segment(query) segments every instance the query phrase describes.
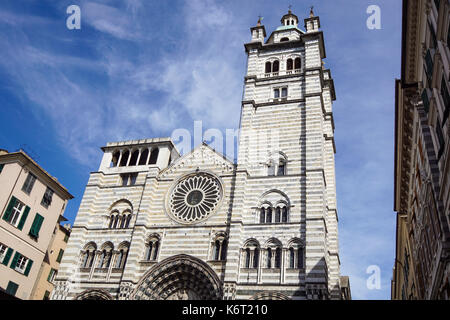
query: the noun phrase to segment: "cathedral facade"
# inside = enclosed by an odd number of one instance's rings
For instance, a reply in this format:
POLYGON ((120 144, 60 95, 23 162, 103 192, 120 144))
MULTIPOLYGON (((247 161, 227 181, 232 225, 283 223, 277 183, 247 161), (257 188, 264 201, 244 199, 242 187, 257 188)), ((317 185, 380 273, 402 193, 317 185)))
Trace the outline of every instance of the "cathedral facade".
POLYGON ((298 17, 290 11, 280 19, 282 24, 266 40, 266 31, 260 20, 251 30, 251 42, 244 44, 248 59, 241 110, 238 162, 233 163, 204 143, 181 157, 170 138, 159 138, 111 143, 102 148, 104 155, 98 171, 91 173, 56 280, 52 299, 152 299, 226 299, 342 299, 338 239, 338 220, 336 202, 334 155, 335 151, 332 103, 335 98, 334 86, 330 71, 324 68, 322 62, 326 55, 319 17, 312 12, 304 22, 305 31, 298 27, 298 17))

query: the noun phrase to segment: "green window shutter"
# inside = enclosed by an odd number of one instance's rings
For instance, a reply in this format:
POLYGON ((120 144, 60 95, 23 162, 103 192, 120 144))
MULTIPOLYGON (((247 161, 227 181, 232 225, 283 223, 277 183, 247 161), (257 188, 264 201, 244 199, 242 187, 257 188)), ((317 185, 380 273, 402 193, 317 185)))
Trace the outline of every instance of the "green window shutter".
POLYGON ((4 265, 8 265, 10 259, 13 252, 13 249, 12 248, 8 248, 2 263, 4 265))
POLYGON ((22 230, 25 223, 25 222, 30 210, 30 207, 26 206, 26 207, 23 214, 22 215, 21 219, 18 225, 18 229, 21 230, 22 230))
POLYGON ((8 220, 10 215, 11 215, 12 210, 17 200, 14 196, 12 196, 8 206, 3 216, 3 219, 7 221, 8 220))
POLYGON ((30 235, 37 238, 39 236, 39 232, 43 222, 44 218, 40 215, 37 213, 34 220, 30 230, 29 232, 29 236, 30 235))
POLYGON ((60 249, 58 256, 56 260, 59 264, 60 263, 62 259, 64 252, 64 250, 60 249))
POLYGON ((17 284, 11 281, 9 281, 6 290, 7 293, 13 296, 15 296, 16 292, 17 292, 18 286, 17 284))
POLYGON ((0 174, 2 172, 4 165, 5 164, 0 164, 0 174))
POLYGON ((52 275, 53 269, 51 269, 47 278, 47 280, 49 283, 52 275))
POLYGON ((27 266, 24 273, 25 276, 28 276, 29 273, 33 264, 33 262, 30 258, 27 265, 27 266))
POLYGON ((11 264, 10 267, 10 268, 15 269, 17 262, 21 255, 17 250, 16 252, 13 259, 11 264))

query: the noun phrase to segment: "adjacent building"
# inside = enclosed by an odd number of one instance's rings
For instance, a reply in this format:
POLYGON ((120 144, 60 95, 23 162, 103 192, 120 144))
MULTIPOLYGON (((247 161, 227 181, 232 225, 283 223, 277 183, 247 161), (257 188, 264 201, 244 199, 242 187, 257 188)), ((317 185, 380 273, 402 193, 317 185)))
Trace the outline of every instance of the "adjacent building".
POLYGON ((52 239, 39 272, 38 279, 35 284, 31 298, 33 300, 49 300, 51 292, 54 288, 54 281, 58 272, 59 267, 69 238, 71 229, 69 225, 64 225, 58 224, 55 228, 52 239))
POLYGON ((401 78, 396 81, 395 124, 395 184, 394 209, 397 213, 396 254, 393 271, 392 288, 392 299, 450 299, 450 153, 450 95, 450 49, 450 0, 403 0, 403 11, 401 78))
POLYGON ((46 257, 51 255, 48 251, 52 242, 55 229, 59 229, 59 223, 65 220, 63 213, 69 199, 74 198, 59 182, 42 168, 28 155, 23 151, 9 153, 3 149, 0 153, 0 264, 0 288, 7 293, 20 299, 31 299, 34 288, 39 278, 41 266, 46 257))
POLYGON ((259 22, 251 29, 251 41, 245 44, 247 63, 241 112, 238 161, 234 163, 204 143, 181 157, 170 138, 158 138, 108 143, 103 149, 104 154, 98 170, 91 173, 57 277, 52 299, 118 299, 122 300, 161 299, 227 299, 335 299, 350 298, 349 281, 341 278, 338 239, 338 216, 336 202, 334 125, 332 103, 336 99, 333 80, 329 69, 325 69, 323 61, 326 57, 323 33, 320 29, 320 19, 311 11, 301 30, 298 17, 290 11, 281 18, 281 24, 267 39, 265 27, 259 22))

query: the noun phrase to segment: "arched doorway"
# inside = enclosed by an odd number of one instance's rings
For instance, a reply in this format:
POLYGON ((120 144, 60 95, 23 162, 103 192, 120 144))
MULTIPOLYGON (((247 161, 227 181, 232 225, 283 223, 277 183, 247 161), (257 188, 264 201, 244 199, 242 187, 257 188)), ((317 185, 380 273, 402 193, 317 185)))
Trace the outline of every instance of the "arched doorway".
POLYGON ((130 300, 218 300, 222 299, 222 285, 217 275, 206 263, 199 259, 188 255, 177 255, 164 260, 151 268, 141 279, 130 296, 130 300))
POLYGON ((104 290, 98 289, 91 289, 93 290, 88 290, 84 291, 76 296, 75 296, 74 300, 113 300, 113 298, 109 293, 104 290))

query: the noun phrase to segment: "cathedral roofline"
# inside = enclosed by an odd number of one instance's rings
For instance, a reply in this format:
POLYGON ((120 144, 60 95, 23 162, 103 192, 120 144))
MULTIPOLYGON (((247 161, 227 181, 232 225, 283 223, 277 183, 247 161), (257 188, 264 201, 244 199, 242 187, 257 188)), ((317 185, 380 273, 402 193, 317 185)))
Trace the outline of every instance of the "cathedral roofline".
POLYGON ((106 150, 111 149, 118 147, 131 146, 137 146, 153 144, 168 144, 172 146, 175 151, 179 154, 179 153, 171 138, 169 137, 163 137, 161 138, 154 138, 135 140, 130 140, 114 142, 108 142, 105 147, 101 147, 101 150, 105 152, 106 150))

